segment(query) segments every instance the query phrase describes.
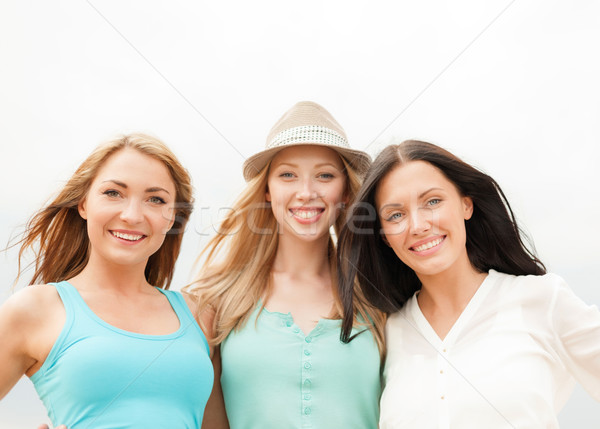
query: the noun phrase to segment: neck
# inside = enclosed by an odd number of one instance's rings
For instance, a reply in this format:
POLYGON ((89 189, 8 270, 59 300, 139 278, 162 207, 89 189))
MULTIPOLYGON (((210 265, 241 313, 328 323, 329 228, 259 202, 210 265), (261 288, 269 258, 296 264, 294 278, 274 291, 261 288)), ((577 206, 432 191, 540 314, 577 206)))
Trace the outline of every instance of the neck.
POLYGON ((296 237, 280 236, 276 254, 272 269, 273 272, 285 272, 293 275, 296 274, 303 276, 320 276, 329 275, 330 267, 329 259, 327 254, 328 250, 329 235, 328 234, 318 239, 307 242, 296 237))
POLYGON ((117 294, 124 295, 133 294, 141 292, 147 292, 151 286, 146 280, 144 272, 147 261, 138 264, 130 265, 122 265, 111 263, 94 256, 93 251, 88 262, 88 263, 81 273, 69 280, 73 284, 82 290, 100 290, 117 294))
POLYGON ((470 263, 467 256, 458 261, 451 267, 443 272, 432 275, 418 275, 422 285, 421 291, 418 296, 419 305, 423 308, 436 309, 442 309, 453 312, 461 312, 472 298, 487 275, 476 270, 470 263))

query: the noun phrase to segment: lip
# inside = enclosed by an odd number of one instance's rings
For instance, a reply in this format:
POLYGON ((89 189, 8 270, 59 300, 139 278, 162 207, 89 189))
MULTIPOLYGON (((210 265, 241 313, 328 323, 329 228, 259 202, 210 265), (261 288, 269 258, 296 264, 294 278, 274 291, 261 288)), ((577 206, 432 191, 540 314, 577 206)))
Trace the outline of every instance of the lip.
POLYGON ((440 249, 446 238, 446 235, 441 235, 437 236, 432 236, 414 243, 408 249, 414 254, 421 256, 427 256, 438 251, 440 249), (426 244, 431 243, 436 241, 440 239, 439 243, 427 249, 418 251, 417 248, 426 244))
POLYGON ((289 211, 290 215, 300 224, 311 224, 317 222, 321 217, 325 211, 325 208, 321 207, 309 207, 304 206, 300 207, 290 208, 289 211), (314 215, 307 217, 302 217, 299 213, 303 213, 307 215, 314 213, 314 215))
POLYGON ((119 241, 120 243, 128 245, 133 245, 141 243, 148 236, 142 232, 133 230, 115 229, 111 229, 113 230, 109 230, 110 235, 115 239, 119 241), (114 234, 132 237, 141 237, 136 240, 130 239, 126 237, 120 237, 114 234))

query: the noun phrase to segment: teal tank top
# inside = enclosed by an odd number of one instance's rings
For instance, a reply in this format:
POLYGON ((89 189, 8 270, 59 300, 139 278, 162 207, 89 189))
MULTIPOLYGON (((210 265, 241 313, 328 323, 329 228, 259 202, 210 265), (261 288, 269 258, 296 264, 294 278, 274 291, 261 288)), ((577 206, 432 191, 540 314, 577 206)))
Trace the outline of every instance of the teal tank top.
POLYGON ((53 424, 66 424, 69 429, 95 429, 200 428, 205 406, 212 389, 214 375, 206 339, 193 317, 182 295, 173 291, 157 289, 167 297, 180 322, 180 327, 176 332, 166 335, 146 335, 125 331, 110 325, 95 315, 72 285, 65 281, 53 285, 57 289, 66 311, 66 322, 59 336, 42 366, 31 378, 53 424))
POLYGON ((341 320, 321 319, 313 330, 306 336, 294 322, 291 315, 260 309, 260 304, 241 330, 231 332, 221 345, 222 370, 221 381, 230 429, 291 429, 298 428, 331 429, 335 428, 354 429, 377 429, 381 388, 379 351, 371 332, 367 329, 348 344, 343 344, 340 339, 341 320))

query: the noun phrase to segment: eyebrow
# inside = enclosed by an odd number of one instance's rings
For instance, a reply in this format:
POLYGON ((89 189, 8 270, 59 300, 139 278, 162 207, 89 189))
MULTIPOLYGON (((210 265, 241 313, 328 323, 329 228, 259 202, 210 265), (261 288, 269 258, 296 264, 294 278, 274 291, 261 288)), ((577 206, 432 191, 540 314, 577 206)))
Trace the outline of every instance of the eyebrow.
POLYGON ((281 163, 276 165, 275 164, 275 168, 277 168, 283 166, 288 166, 296 168, 298 168, 298 165, 290 163, 284 162, 281 163))
POLYGON ((443 189, 439 187, 433 187, 425 191, 418 195, 419 200, 421 198, 425 195, 432 191, 436 190, 440 190, 443 191, 443 189))
MULTIPOLYGON (((389 203, 391 204, 386 204, 381 207, 380 212, 384 210, 384 209, 393 208, 399 208, 404 206, 404 204, 398 203, 389 203)), ((444 191, 444 189, 437 187, 432 187, 419 194, 417 199, 420 199, 427 194, 433 191, 440 190, 440 191, 444 191)))
POLYGON ((327 166, 335 168, 337 170, 339 170, 339 168, 335 165, 333 163, 325 162, 326 163, 321 163, 314 166, 318 168, 319 168, 327 166))
POLYGON ((378 211, 382 212, 387 209, 392 208, 400 208, 404 206, 405 205, 401 204, 391 203, 392 204, 387 204, 381 207, 382 208, 378 211))
MULTIPOLYGON (((163 188, 161 187, 155 186, 153 187, 148 188, 144 191, 147 193, 151 193, 161 191, 163 191, 170 195, 170 192, 163 188)), ((120 181, 112 179, 108 180, 106 180, 101 183, 111 182, 123 188, 127 189, 128 187, 126 184, 120 181)))
MULTIPOLYGON (((281 163, 276 165, 275 168, 277 168, 283 166, 289 166, 294 168, 298 168, 300 167, 296 164, 294 164, 287 162, 283 162, 281 163)), ((316 164, 315 166, 316 168, 320 168, 324 166, 330 166, 335 168, 339 170, 333 163, 326 162, 324 163, 316 164)))

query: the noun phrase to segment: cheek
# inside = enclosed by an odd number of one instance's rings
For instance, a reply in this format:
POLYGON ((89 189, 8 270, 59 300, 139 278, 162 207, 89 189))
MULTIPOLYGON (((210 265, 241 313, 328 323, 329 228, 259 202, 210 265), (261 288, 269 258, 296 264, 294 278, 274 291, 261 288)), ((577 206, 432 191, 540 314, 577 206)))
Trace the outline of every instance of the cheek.
POLYGON ((97 205, 92 202, 87 204, 86 211, 86 218, 88 229, 93 229, 100 228, 111 219, 114 215, 114 211, 106 208, 101 205, 97 205))
POLYGON ((270 209, 274 217, 280 222, 283 220, 285 209, 286 211, 285 197, 282 193, 275 190, 270 192, 270 209))
POLYGON ((396 252, 401 248, 400 243, 400 237, 396 234, 391 234, 387 233, 389 234, 385 234, 385 239, 386 239, 389 246, 396 252))
POLYGON ((321 191, 320 195, 323 195, 330 203, 335 205, 344 201, 345 197, 345 183, 337 183, 336 186, 327 187, 321 191))
POLYGON ((284 209, 285 205, 285 197, 281 193, 276 191, 270 193, 270 198, 269 200, 271 209, 273 213, 280 212, 284 209))
POLYGON ((175 220, 176 213, 175 208, 176 207, 172 206, 164 206, 151 213, 148 217, 155 228, 158 229, 161 233, 165 233, 170 230, 175 220))
POLYGON ((386 235, 390 241, 391 240, 404 239, 404 236, 407 229, 407 223, 401 220, 397 222, 391 222, 382 224, 381 229, 382 233, 386 235))
POLYGON ((396 252, 403 250, 403 245, 405 238, 405 227, 401 224, 394 224, 392 225, 388 225, 382 229, 382 234, 385 238, 387 240, 387 244, 396 252))

